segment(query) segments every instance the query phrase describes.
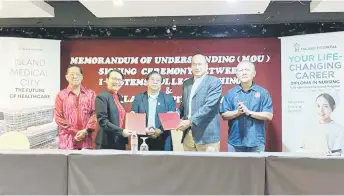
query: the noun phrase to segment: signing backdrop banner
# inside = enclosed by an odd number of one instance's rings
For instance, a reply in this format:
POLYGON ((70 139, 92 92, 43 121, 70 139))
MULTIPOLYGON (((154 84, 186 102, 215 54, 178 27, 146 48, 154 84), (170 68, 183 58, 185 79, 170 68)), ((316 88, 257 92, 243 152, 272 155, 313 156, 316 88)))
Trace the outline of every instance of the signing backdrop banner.
POLYGON ((51 40, 20 38, 14 38, 2 37, 0 40, 0 65, 1 69, 0 73, 0 77, 2 81, 0 98, 0 135, 9 132, 14 131, 22 133, 29 140, 31 148, 56 148, 57 126, 53 119, 55 97, 60 89, 60 40, 51 40))
MULTIPOLYGON (((82 68, 84 72, 84 77, 83 84, 88 87, 94 90, 98 93, 106 88, 106 75, 112 68, 119 68, 123 73, 125 77, 125 83, 120 92, 124 97, 126 110, 130 111, 135 95, 146 91, 145 78, 148 73, 154 70, 158 71, 165 77, 162 91, 173 95, 178 107, 181 100, 181 93, 183 81, 191 77, 191 58, 193 54, 200 53, 206 55, 209 63, 209 74, 220 78, 223 84, 223 94, 239 83, 236 73, 236 65, 243 60, 250 60, 256 64, 257 76, 254 78, 256 83, 268 89, 272 97, 274 108, 274 118, 272 122, 267 125, 268 139, 267 144, 272 151, 281 151, 281 98, 280 83, 281 79, 280 62, 280 40, 276 38, 271 39, 215 39, 199 40, 195 39, 191 40, 155 40, 151 39, 143 40, 83 40, 63 41, 61 51, 62 55, 61 64, 61 88, 68 86, 64 76, 68 64, 79 64, 82 68)), ((223 121, 221 127, 221 151, 227 151, 227 137, 228 131, 227 122, 223 121)))
POLYGON ((343 76, 343 67, 344 43, 340 42, 344 37, 344 32, 337 32, 335 33, 317 34, 287 37, 281 38, 282 74, 282 109, 283 151, 298 151, 302 148, 308 151, 323 151, 327 149, 335 150, 343 147, 344 138, 342 137, 343 133, 343 117, 344 106, 343 101, 344 95, 343 76))

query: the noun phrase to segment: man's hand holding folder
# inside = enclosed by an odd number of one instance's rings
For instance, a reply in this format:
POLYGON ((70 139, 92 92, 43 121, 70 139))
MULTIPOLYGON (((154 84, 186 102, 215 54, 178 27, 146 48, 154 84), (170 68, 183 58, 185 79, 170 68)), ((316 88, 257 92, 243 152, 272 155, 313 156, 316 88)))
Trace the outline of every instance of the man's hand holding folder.
POLYGON ((133 131, 128 129, 124 129, 122 133, 123 137, 128 137, 134 134, 136 134, 136 131, 133 131))
POLYGON ((155 138, 159 137, 159 136, 162 132, 160 129, 152 127, 148 128, 146 128, 146 132, 148 136, 150 136, 155 139, 155 138))
POLYGON ((181 121, 180 118, 179 113, 175 112, 169 112, 165 113, 161 113, 159 114, 159 118, 163 127, 164 130, 177 130, 178 127, 181 121))

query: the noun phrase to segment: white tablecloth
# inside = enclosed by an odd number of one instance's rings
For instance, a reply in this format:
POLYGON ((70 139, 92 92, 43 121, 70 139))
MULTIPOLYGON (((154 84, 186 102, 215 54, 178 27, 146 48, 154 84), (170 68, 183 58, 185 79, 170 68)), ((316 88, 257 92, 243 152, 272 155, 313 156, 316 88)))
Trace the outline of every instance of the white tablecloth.
POLYGON ((344 194, 344 157, 328 157, 321 154, 281 153, 217 153, 195 152, 148 152, 133 154, 128 151, 94 150, 76 151, 41 150, 29 150, 25 151, 0 151, 0 195, 93 195, 136 194, 155 195, 160 194, 211 195, 224 194, 228 195, 233 194, 261 195, 267 194, 344 194))

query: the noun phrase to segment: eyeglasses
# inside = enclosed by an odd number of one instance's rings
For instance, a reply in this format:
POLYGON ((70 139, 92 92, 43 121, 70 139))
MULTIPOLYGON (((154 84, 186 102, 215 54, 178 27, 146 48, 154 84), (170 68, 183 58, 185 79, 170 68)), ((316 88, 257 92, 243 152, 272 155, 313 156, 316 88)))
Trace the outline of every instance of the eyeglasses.
POLYGON ((83 75, 80 73, 70 73, 67 75, 72 77, 75 76, 79 77, 83 75))
POLYGON ((123 79, 111 78, 112 81, 117 82, 121 84, 124 84, 124 80, 123 79))
POLYGON ((161 80, 159 79, 154 79, 150 78, 149 81, 154 82, 161 83, 161 80))
POLYGON ((240 73, 245 71, 246 72, 250 72, 252 70, 247 68, 245 69, 240 69, 236 71, 240 73))

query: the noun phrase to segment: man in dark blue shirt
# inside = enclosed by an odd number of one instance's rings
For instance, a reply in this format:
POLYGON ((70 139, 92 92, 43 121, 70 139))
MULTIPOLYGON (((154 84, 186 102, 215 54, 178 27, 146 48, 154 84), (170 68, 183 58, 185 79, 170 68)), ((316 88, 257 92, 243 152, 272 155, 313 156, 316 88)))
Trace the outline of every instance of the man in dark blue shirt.
MULTIPOLYGON (((146 132, 149 137, 146 141, 150 151, 172 151, 172 142, 171 138, 170 131, 165 130, 164 131, 159 118, 159 113, 164 113, 172 111, 176 111, 176 105, 173 96, 161 92, 161 86, 164 80, 162 75, 159 72, 153 71, 146 76, 147 85, 147 91, 135 96, 134 102, 132 104, 132 112, 137 113, 146 113, 146 132)), ((139 146, 142 144, 143 140, 139 139, 139 146)), ((141 136, 138 137, 141 138, 141 136)))
POLYGON ((254 83, 252 79, 256 76, 255 65, 248 61, 240 62, 237 67, 237 76, 240 81, 240 85, 236 86, 228 91, 226 95, 224 96, 223 101, 220 107, 220 112, 223 119, 228 120, 229 132, 230 132, 228 142, 228 151, 233 152, 261 152, 265 150, 265 128, 264 124, 266 120, 272 120, 273 116, 273 109, 271 97, 268 91, 264 88, 254 83))

